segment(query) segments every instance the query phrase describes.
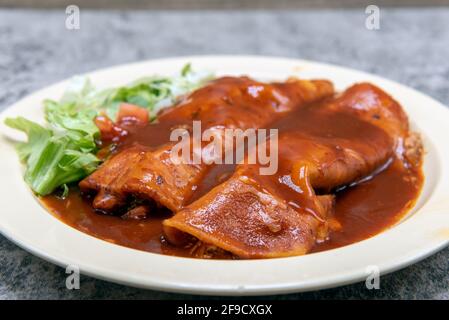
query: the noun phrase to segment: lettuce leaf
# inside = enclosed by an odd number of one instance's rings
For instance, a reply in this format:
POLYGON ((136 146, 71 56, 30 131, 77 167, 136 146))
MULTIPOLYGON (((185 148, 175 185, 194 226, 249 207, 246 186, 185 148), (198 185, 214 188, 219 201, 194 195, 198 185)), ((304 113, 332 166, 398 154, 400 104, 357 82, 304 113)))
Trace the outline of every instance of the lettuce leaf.
POLYGON ((40 195, 47 195, 53 192, 57 188, 66 184, 78 181, 95 170, 99 163, 98 159, 94 154, 81 151, 82 144, 79 145, 69 137, 64 135, 56 136, 52 131, 41 126, 22 117, 5 119, 5 123, 9 126, 24 132, 28 137, 28 142, 18 143, 16 147, 20 158, 26 165, 26 169, 24 177, 25 181, 29 184, 33 191, 40 195))
POLYGON ((98 149, 97 142, 100 137, 99 129, 95 126, 94 119, 100 114, 105 113, 114 121, 120 105, 124 102, 131 103, 147 109, 151 119, 155 118, 159 110, 174 103, 177 97, 198 88, 212 77, 208 74, 201 74, 193 72, 190 65, 186 65, 182 70, 179 76, 171 77, 152 77, 144 78, 122 87, 96 90, 88 79, 75 78, 59 101, 49 100, 44 100, 45 127, 21 117, 5 119, 6 125, 25 133, 28 138, 27 142, 17 143, 16 147, 21 161, 25 163, 26 167, 24 178, 26 182, 36 194, 43 196, 53 193, 57 188, 62 188, 63 195, 67 195, 68 189, 67 185, 79 181, 97 169, 101 162, 96 156, 98 149))

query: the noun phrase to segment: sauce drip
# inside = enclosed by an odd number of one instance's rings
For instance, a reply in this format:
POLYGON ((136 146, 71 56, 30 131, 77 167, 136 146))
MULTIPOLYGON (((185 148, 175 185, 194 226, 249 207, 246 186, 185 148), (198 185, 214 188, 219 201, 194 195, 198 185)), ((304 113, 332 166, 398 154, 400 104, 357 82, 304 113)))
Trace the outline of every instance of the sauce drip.
MULTIPOLYGON (((348 245, 371 237, 396 224, 414 204, 419 195, 423 182, 422 168, 407 168, 401 164, 399 160, 393 157, 392 162, 381 172, 357 184, 342 188, 335 192, 336 197, 335 218, 341 226, 341 230, 331 232, 329 240, 316 244, 312 252, 322 251, 348 245)), ((82 196, 77 187, 73 187, 66 199, 60 199, 54 194, 41 199, 42 203, 59 219, 74 228, 88 234, 112 243, 144 251, 184 257, 195 257, 192 247, 177 247, 170 244, 163 238, 162 221, 172 215, 166 210, 152 212, 149 218, 137 221, 124 220, 120 217, 100 214, 93 209, 89 200, 82 196)), ((334 135, 354 140, 362 135, 376 134, 379 129, 368 123, 339 113, 334 118, 324 118, 309 108, 303 108, 274 123, 271 127, 278 128, 280 134, 298 129, 317 135, 317 139, 325 139, 334 135), (322 121, 329 121, 325 126, 322 121), (328 129, 322 131, 323 126, 328 129)), ((191 115, 184 118, 174 118, 162 123, 150 124, 142 128, 130 131, 130 135, 117 149, 122 149, 137 142, 148 147, 156 147, 169 141, 170 132, 174 127, 191 124, 191 115)), ((196 186, 190 202, 198 199, 210 190, 230 177, 235 169, 235 165, 216 165, 209 170, 200 184, 196 186)), ((286 189, 282 192, 293 204, 298 194, 286 189)), ((269 181, 273 177, 260 179, 269 188, 273 184, 269 181)), ((231 256, 223 255, 214 258, 228 258, 231 256)), ((284 167, 281 162, 280 167, 280 175, 284 167)), ((288 154, 288 150, 280 151, 288 154)), ((290 162, 284 166, 289 168, 290 162)))
MULTIPOLYGON (((413 205, 419 193, 423 178, 421 172, 407 171, 394 163, 386 169, 369 180, 337 192, 335 216, 337 220, 342 226, 341 231, 331 233, 329 240, 318 244, 312 252, 328 250, 348 245, 371 237, 396 224, 413 205)), ((76 229, 93 236, 122 246, 155 253, 185 257, 191 257, 192 253, 190 248, 177 247, 169 244, 162 238, 162 221, 170 216, 166 214, 156 214, 145 220, 140 221, 124 220, 119 217, 98 214, 92 208, 89 202, 81 196, 78 190, 73 188, 66 199, 61 199, 54 195, 43 197, 42 202, 60 220, 76 229)), ((209 185, 217 184, 222 172, 216 170, 209 175, 206 180, 209 185)), ((205 183, 202 190, 207 190, 205 183)))

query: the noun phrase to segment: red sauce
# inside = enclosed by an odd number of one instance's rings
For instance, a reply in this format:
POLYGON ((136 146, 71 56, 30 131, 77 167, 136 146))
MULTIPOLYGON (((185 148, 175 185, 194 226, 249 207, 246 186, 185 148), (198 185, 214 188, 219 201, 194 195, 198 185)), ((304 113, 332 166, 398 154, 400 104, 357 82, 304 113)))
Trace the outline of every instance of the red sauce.
POLYGON ((316 245, 314 251, 322 251, 336 248, 348 245, 369 238, 398 223, 414 205, 422 187, 423 177, 421 170, 405 170, 396 163, 392 163, 388 168, 369 180, 352 187, 343 190, 337 193, 337 198, 335 212, 335 217, 342 227, 340 231, 331 233, 330 239, 322 243, 316 245))
MULTIPOLYGON (((423 180, 422 170, 407 170, 394 162, 386 169, 369 180, 337 192, 335 215, 336 219, 342 226, 341 231, 330 233, 330 239, 315 246, 314 252, 327 250, 344 246, 369 238, 396 224, 414 204, 420 192, 423 180)), ((156 253, 187 257, 191 256, 191 249, 178 247, 171 245, 163 239, 162 226, 162 221, 171 215, 165 211, 142 221, 123 220, 119 217, 99 214, 92 207, 88 199, 83 198, 77 188, 73 188, 66 199, 62 199, 55 195, 48 196, 41 199, 45 206, 60 220, 76 229, 93 236, 116 244, 140 250, 156 253)), ((212 169, 199 187, 192 200, 198 199, 214 186, 226 179, 233 171, 233 166, 218 166, 212 169)))
MULTIPOLYGON (((396 224, 414 204, 419 195, 423 182, 422 168, 407 168, 401 165, 398 160, 393 159, 392 163, 379 173, 353 186, 342 189, 336 192, 335 218, 341 226, 341 230, 332 232, 328 240, 316 245, 312 252, 327 250, 351 244, 371 237, 396 224)), ((165 210, 139 221, 125 220, 120 217, 100 214, 93 209, 89 200, 81 196, 79 189, 74 186, 66 199, 60 199, 55 194, 41 199, 44 205, 60 220, 76 229, 93 236, 119 245, 150 252, 187 257, 193 257, 192 248, 175 247, 163 239, 162 221, 172 215, 165 210)), ((280 129, 280 133, 293 129, 316 133, 317 138, 325 138, 334 135, 350 139, 377 133, 380 129, 362 121, 355 121, 352 117, 341 115, 331 118, 326 125, 318 113, 302 109, 273 125, 280 129), (322 131, 323 126, 328 131, 322 131)), ((192 121, 190 113, 184 118, 170 118, 170 114, 166 115, 167 121, 157 124, 152 124, 131 133, 129 137, 119 148, 123 148, 137 142, 153 148, 167 142, 172 128, 192 121)), ((197 187, 190 202, 194 201, 231 176, 235 169, 234 165, 217 165, 207 172, 206 176, 197 187)))
MULTIPOLYGON (((373 236, 392 226, 400 220, 413 205, 420 192, 423 178, 421 172, 406 171, 393 164, 370 180, 344 190, 337 192, 336 211, 336 220, 342 224, 342 231, 331 233, 329 241, 316 245, 315 251, 323 251, 351 244, 373 236)), ((57 218, 76 229, 93 236, 113 243, 132 248, 149 252, 188 257, 190 256, 190 250, 173 246, 162 239, 162 221, 171 215, 166 214, 154 215, 147 220, 137 221, 124 220, 119 217, 98 214, 92 208, 90 203, 80 195, 76 188, 71 190, 68 197, 63 200, 54 195, 45 197, 41 200, 45 205, 57 218)), ((211 182, 220 177, 223 172, 216 170, 206 179, 211 182)))

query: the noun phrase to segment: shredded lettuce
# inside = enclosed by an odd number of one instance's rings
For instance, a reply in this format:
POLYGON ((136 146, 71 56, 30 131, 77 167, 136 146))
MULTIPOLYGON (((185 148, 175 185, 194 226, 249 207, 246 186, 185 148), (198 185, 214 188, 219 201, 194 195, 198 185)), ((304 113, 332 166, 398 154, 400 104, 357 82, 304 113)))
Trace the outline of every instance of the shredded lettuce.
POLYGON ((79 181, 96 170, 101 161, 95 156, 98 150, 97 143, 100 133, 94 122, 95 117, 103 113, 107 114, 111 119, 115 120, 120 104, 125 102, 137 105, 148 110, 151 119, 154 119, 161 109, 172 104, 178 96, 185 94, 198 88, 212 77, 208 74, 194 73, 189 63, 182 70, 179 76, 171 77, 161 77, 157 76, 140 79, 126 86, 101 90, 96 90, 89 79, 75 78, 59 101, 49 100, 43 101, 46 123, 45 127, 21 117, 5 119, 5 123, 10 127, 24 132, 28 137, 27 142, 17 143, 17 150, 20 160, 25 163, 26 167, 24 178, 26 182, 36 194, 43 196, 53 193, 56 189, 60 188, 64 197, 68 192, 67 185, 79 181))
POLYGON ((10 127, 23 131, 28 135, 28 142, 17 143, 17 150, 20 158, 26 165, 26 169, 24 177, 27 184, 39 195, 47 195, 51 193, 59 187, 73 182, 78 181, 95 170, 100 161, 94 154, 95 146, 89 149, 92 153, 83 151, 84 140, 82 138, 79 143, 69 135, 65 136, 62 132, 58 135, 51 130, 43 127, 22 117, 13 119, 9 118, 4 121, 10 127))

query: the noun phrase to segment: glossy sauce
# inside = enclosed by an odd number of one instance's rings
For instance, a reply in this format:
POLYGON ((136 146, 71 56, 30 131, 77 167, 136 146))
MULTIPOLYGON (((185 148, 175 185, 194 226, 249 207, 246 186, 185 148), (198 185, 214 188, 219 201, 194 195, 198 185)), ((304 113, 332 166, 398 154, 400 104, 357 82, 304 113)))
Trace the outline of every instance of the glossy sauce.
MULTIPOLYGON (((256 84, 246 78, 235 79, 223 78, 213 86, 207 86, 194 92, 178 104, 179 109, 166 109, 158 116, 159 122, 143 126, 130 124, 122 128, 126 133, 112 152, 137 144, 154 149, 168 142, 171 131, 178 127, 191 128, 192 120, 203 120, 203 129, 221 124, 226 127, 253 128, 267 127, 279 129, 279 170, 272 176, 253 175, 261 186, 285 200, 301 214, 308 214, 303 209, 318 208, 315 196, 311 197, 300 181, 284 182, 283 178, 301 179, 296 167, 304 161, 314 165, 323 174, 314 176, 313 190, 322 195, 336 194, 335 218, 341 226, 330 234, 329 239, 317 244, 312 252, 321 251, 343 246, 368 238, 397 223, 414 204, 419 194, 423 180, 421 168, 411 168, 403 165, 392 152, 394 143, 390 136, 378 126, 350 114, 320 107, 319 103, 306 107, 296 108, 303 97, 290 94, 293 100, 284 99, 272 90, 278 85, 264 89, 264 84, 256 84), (344 158, 343 148, 362 151, 366 161, 364 170, 343 170, 344 174, 332 173, 333 165, 344 158), (356 181, 383 164, 386 159, 391 159, 382 170, 358 183, 342 188, 341 184, 356 181), (340 186, 338 192, 330 188, 340 186), (233 99, 241 103, 235 106, 233 99), (377 162, 368 159, 383 159, 377 162), (256 104, 253 98, 259 99, 256 104), (290 112, 286 117, 284 112, 290 112), (313 197, 315 202, 309 202, 313 197), (370 146, 367 141, 373 142, 370 146), (387 150, 385 155, 382 150, 387 150)), ((162 222, 173 214, 166 209, 153 210, 145 220, 126 220, 119 216, 101 214, 93 209, 88 194, 82 195, 75 185, 64 200, 53 195, 42 198, 42 203, 60 220, 76 229, 93 236, 119 245, 150 252, 195 258, 195 245, 188 247, 174 247, 163 238, 162 222)), ((234 173, 236 166, 232 165, 206 166, 204 171, 205 177, 196 185, 192 185, 193 194, 187 198, 190 203, 198 199, 214 187, 225 181, 234 173)), ((254 173, 258 166, 246 166, 244 173, 254 173)), ((286 91, 295 88, 295 83, 284 84, 286 91)), ((216 258, 229 258, 233 256, 220 253, 216 258)), ((105 147, 102 151, 107 156, 111 148, 105 147)), ((320 219, 317 209, 314 216, 320 219)), ((375 114, 375 119, 380 119, 380 115, 375 114)), ((346 103, 358 103, 351 100, 346 103)), ((362 93, 371 91, 363 89, 362 93)))
MULTIPOLYGON (((398 222, 414 204, 421 190, 423 179, 421 168, 406 169, 397 159, 393 158, 389 166, 379 173, 353 186, 344 188, 336 192, 335 218, 341 225, 341 231, 331 232, 329 240, 317 244, 312 252, 327 250, 351 244, 373 236, 398 222)), ((194 257, 192 249, 172 246, 163 238, 162 221, 172 215, 166 210, 153 214, 147 219, 138 221, 124 220, 119 217, 99 214, 91 206, 90 201, 81 195, 78 189, 74 186, 66 199, 61 199, 54 195, 42 198, 43 204, 61 221, 81 231, 98 238, 120 245, 149 252, 188 257, 194 257)), ((152 124, 133 132, 121 147, 137 142, 153 147, 157 146, 168 141, 171 128, 192 119, 174 119, 163 124, 152 124)), ((296 112, 275 125, 281 132, 287 132, 293 128, 311 132, 318 130, 322 124, 323 119, 305 109, 296 112)), ((334 125, 326 125, 331 130, 320 133, 324 136, 332 135, 334 131, 340 136, 347 134, 348 138, 370 134, 372 126, 362 121, 351 122, 351 118, 339 116, 332 120, 334 125)), ((215 186, 226 180, 234 171, 235 165, 218 165, 212 167, 195 191, 190 202, 199 198, 215 186)))
MULTIPOLYGON (((112 243, 140 250, 156 253, 179 256, 188 257, 192 256, 192 248, 187 248, 177 247, 170 244, 163 238, 162 227, 162 221, 170 217, 170 213, 166 211, 156 214, 152 214, 149 218, 140 221, 132 220, 124 220, 120 217, 100 214, 92 208, 90 199, 83 197, 77 187, 72 187, 67 198, 62 199, 56 195, 51 195, 40 199, 45 207, 49 209, 58 219, 80 231, 112 243)), ((208 172, 202 185, 198 188, 193 200, 199 198, 214 186, 218 184, 231 175, 235 166, 231 165, 226 165, 222 166, 218 166, 208 172)))
MULTIPOLYGON (((337 192, 336 209, 335 215, 337 220, 342 226, 342 230, 331 234, 329 240, 317 245, 313 251, 323 251, 343 246, 366 239, 377 234, 398 222, 413 205, 419 193, 422 182, 422 173, 412 171, 405 171, 399 166, 393 164, 370 180, 344 190, 337 192)), ((69 196, 63 200, 54 195, 43 198, 42 201, 58 219, 80 231, 101 239, 117 244, 136 249, 150 252, 187 257, 191 256, 191 250, 187 248, 181 248, 170 245, 162 238, 162 221, 171 215, 161 214, 142 221, 135 221, 123 220, 119 217, 98 214, 92 208, 89 202, 80 195, 76 188, 71 190, 69 196)), ((227 170, 214 170, 207 179, 207 181, 215 181, 227 170)))
POLYGON ((371 237, 394 225, 400 221, 414 205, 421 190, 423 180, 423 176, 421 170, 404 170, 397 160, 387 168, 371 179, 338 192, 335 211, 335 217, 342 227, 340 231, 336 232, 331 232, 330 239, 317 245, 313 251, 323 251, 348 245, 371 237))

